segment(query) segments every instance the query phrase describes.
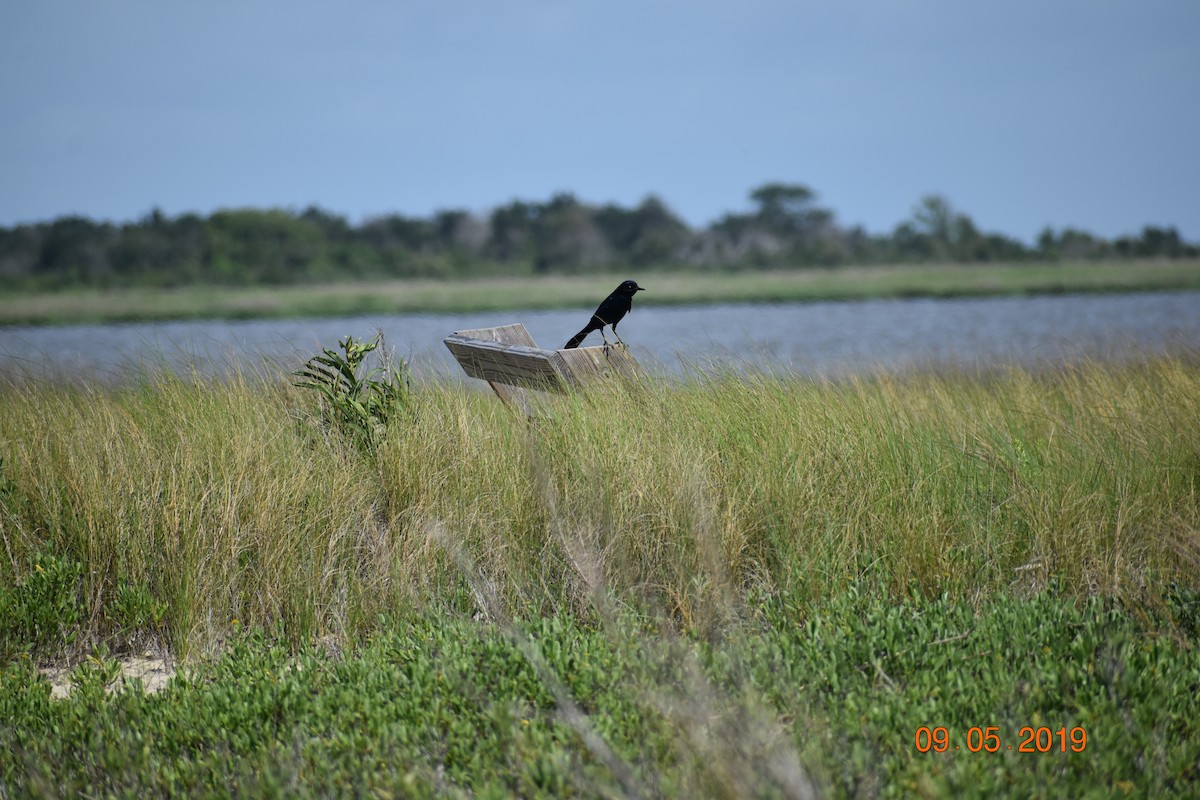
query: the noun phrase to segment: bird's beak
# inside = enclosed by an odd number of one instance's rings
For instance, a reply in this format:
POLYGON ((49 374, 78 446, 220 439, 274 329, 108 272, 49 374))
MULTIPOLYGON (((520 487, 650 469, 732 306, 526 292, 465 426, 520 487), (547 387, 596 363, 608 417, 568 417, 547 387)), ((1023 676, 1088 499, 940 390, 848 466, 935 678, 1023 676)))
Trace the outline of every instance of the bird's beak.
POLYGON ((635 292, 638 291, 644 291, 645 289, 645 287, 638 286, 635 288, 635 292))

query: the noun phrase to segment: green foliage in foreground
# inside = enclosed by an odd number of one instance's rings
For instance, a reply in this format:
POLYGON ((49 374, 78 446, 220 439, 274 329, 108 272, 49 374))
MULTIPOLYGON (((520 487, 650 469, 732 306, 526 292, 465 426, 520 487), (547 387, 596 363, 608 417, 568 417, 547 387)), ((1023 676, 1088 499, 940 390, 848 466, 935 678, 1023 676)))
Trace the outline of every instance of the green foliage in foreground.
POLYGON ((76 593, 82 573, 82 564, 47 553, 38 553, 27 562, 23 579, 14 586, 0 586, 0 662, 6 662, 18 653, 39 654, 56 651, 71 644, 78 630, 81 614, 76 593))
POLYGON ((1127 615, 1098 599, 1079 604, 1045 594, 1022 600, 1001 596, 980 605, 916 597, 890 602, 856 586, 801 613, 776 597, 760 604, 748 620, 714 643, 674 638, 630 617, 596 626, 563 614, 508 626, 441 616, 395 618, 344 657, 306 646, 296 651, 259 633, 236 632, 219 658, 194 666, 158 695, 146 695, 137 684, 106 695, 104 665, 82 666, 70 700, 51 701, 46 681, 20 662, 0 673, 0 795, 328 796, 332 795, 530 797, 713 796, 958 797, 1162 795, 1192 792, 1200 781, 1200 654, 1196 641, 1149 635, 1127 615), (1024 727, 1087 731, 1079 753, 1057 735, 1049 752, 1020 752, 1024 727), (949 747, 945 753, 917 751, 917 729, 946 727, 949 747), (1000 752, 977 751, 981 735, 969 730, 995 726, 1000 752))
POLYGON ((402 415, 381 420, 369 449, 345 437, 312 436, 317 396, 273 377, 191 381, 163 375, 121 387, 13 383, 0 387, 0 795, 317 796, 331 794, 527 796, 1035 796, 1052 787, 1074 796, 1194 792, 1200 760, 1200 368, 1190 358, 1166 357, 1119 365, 1087 364, 1050 371, 885 375, 834 382, 740 375, 610 385, 545 401, 534 421, 512 413, 488 395, 442 385, 414 388, 402 415), (164 644, 190 668, 163 694, 105 693, 117 670, 107 656, 152 642, 164 644), (1024 728, 1087 732, 1085 751, 1017 753, 1024 728), (78 662, 72 699, 56 703, 35 662, 78 662), (956 751, 919 754, 916 733, 943 727, 956 751), (969 752, 995 726, 1000 752, 969 752))
MULTIPOLYGON (((54 657, 70 650, 77 639, 87 609, 82 602, 84 565, 49 552, 40 552, 29 559, 22 577, 14 585, 0 585, 0 663, 5 663, 18 655, 36 658, 54 657)), ((127 644, 144 637, 144 633, 161 629, 167 608, 163 602, 156 600, 144 584, 135 586, 122 577, 100 610, 95 621, 113 641, 127 644)))

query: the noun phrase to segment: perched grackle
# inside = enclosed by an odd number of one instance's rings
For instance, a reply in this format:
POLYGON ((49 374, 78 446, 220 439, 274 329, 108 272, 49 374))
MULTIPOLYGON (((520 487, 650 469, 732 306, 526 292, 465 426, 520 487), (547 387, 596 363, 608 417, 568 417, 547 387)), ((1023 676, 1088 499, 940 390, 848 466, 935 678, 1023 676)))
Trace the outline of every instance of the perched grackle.
POLYGON ((599 330, 606 344, 610 344, 604 334, 604 327, 610 325, 618 343, 623 344, 616 330, 618 324, 631 309, 632 300, 636 292, 645 290, 632 280, 625 280, 600 304, 585 327, 571 338, 563 349, 576 348, 590 332, 599 330))

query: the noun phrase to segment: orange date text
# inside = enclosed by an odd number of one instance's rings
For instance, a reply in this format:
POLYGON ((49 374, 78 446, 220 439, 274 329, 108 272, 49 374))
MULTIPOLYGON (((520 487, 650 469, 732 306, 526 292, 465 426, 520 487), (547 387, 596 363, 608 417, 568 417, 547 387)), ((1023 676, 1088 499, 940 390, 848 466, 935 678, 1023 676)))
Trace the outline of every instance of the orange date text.
POLYGON ((915 748, 922 753, 933 751, 938 753, 965 749, 971 752, 985 752, 994 753, 1003 750, 1027 753, 1072 752, 1083 752, 1087 744, 1087 732, 1081 727, 1052 729, 1048 727, 1025 726, 1018 729, 1016 740, 1002 741, 999 726, 974 727, 968 728, 962 738, 953 737, 947 728, 922 726, 915 730, 915 748))

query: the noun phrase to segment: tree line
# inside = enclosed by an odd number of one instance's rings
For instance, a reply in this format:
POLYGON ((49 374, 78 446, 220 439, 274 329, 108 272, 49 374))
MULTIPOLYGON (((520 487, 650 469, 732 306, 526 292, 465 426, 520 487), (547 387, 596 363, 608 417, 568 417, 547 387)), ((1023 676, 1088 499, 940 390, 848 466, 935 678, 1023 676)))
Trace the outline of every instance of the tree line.
POLYGON ((1200 246, 1183 241, 1174 227, 1145 227, 1139 235, 1108 240, 1074 228, 1045 229, 1031 246, 1003 234, 984 231, 940 194, 924 196, 910 216, 885 235, 839 224, 833 211, 818 204, 816 194, 803 184, 767 183, 750 192, 751 211, 727 214, 702 229, 691 228, 655 195, 632 207, 587 204, 569 193, 558 193, 545 202, 512 201, 480 216, 461 209, 442 210, 426 218, 391 213, 353 225, 344 217, 313 206, 304 210, 238 209, 170 217, 155 209, 139 221, 117 224, 77 216, 0 228, 0 286, 30 288, 272 284, 381 277, 454 277, 490 274, 570 273, 612 268, 797 268, 868 264, 1198 257, 1200 246))

